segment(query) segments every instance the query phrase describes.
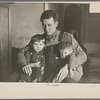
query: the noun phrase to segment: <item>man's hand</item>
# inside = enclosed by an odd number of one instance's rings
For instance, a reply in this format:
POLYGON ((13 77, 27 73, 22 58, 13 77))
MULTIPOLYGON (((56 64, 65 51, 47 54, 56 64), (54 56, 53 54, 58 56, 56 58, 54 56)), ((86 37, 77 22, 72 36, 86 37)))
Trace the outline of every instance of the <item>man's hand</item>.
POLYGON ((32 73, 32 69, 30 65, 30 64, 26 65, 22 68, 22 69, 24 73, 29 75, 29 77, 32 73))
POLYGON ((66 76, 67 78, 68 72, 68 64, 67 64, 62 68, 61 69, 57 75, 53 80, 52 82, 57 83, 57 82, 61 82, 66 76))

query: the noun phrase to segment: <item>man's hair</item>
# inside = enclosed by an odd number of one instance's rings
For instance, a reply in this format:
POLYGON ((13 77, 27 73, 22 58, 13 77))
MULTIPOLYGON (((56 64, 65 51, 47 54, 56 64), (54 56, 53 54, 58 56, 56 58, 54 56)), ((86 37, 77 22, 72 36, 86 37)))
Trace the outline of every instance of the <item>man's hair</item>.
POLYGON ((43 20, 44 19, 48 19, 52 17, 53 17, 54 21, 58 21, 58 14, 56 13, 52 10, 47 10, 43 12, 40 19, 41 23, 43 20))
POLYGON ((37 34, 33 36, 32 37, 30 42, 32 46, 34 43, 34 42, 38 42, 39 41, 44 40, 44 45, 45 43, 45 39, 44 35, 38 34, 37 34))
POLYGON ((63 41, 59 43, 58 50, 61 51, 59 50, 63 50, 67 48, 69 49, 70 48, 74 49, 72 47, 72 43, 65 41, 63 41))

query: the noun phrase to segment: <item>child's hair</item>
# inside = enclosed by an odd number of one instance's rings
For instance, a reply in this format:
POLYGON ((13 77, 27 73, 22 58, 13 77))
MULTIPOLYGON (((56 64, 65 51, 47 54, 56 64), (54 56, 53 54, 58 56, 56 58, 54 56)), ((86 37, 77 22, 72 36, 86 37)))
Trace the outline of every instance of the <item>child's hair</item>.
POLYGON ((58 51, 63 50, 67 48, 70 49, 68 48, 74 49, 72 47, 72 43, 65 41, 63 41, 59 43, 58 50, 60 50, 58 51))
POLYGON ((31 41, 32 44, 34 44, 34 42, 44 40, 44 44, 45 42, 45 40, 44 35, 39 34, 35 34, 37 35, 32 36, 31 41))
POLYGON ((44 40, 43 43, 45 44, 45 39, 44 35, 38 34, 35 35, 31 37, 30 46, 32 47, 34 43, 34 42, 38 42, 42 40, 44 40))

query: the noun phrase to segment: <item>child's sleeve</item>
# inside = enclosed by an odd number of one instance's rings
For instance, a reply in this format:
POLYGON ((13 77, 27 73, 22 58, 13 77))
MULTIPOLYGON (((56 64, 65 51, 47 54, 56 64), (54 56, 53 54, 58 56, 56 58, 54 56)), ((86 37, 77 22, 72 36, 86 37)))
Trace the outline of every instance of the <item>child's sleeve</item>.
POLYGON ((43 54, 43 57, 41 61, 41 66, 44 67, 45 67, 45 56, 43 54))
POLYGON ((77 58, 74 53, 72 53, 69 58, 68 67, 72 69, 74 69, 80 65, 78 62, 77 58))

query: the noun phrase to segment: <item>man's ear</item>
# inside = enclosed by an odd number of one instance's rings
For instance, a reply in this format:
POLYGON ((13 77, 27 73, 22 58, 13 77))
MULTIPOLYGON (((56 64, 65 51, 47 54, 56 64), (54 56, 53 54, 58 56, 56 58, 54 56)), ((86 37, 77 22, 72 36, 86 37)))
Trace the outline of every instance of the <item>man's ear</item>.
POLYGON ((55 22, 56 28, 58 25, 58 21, 55 22))

